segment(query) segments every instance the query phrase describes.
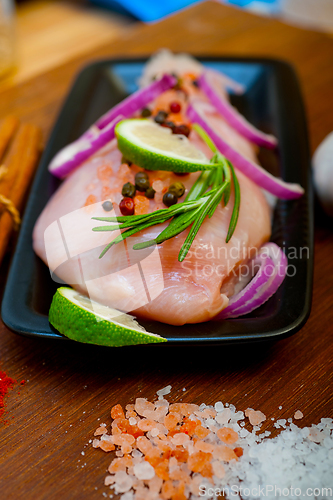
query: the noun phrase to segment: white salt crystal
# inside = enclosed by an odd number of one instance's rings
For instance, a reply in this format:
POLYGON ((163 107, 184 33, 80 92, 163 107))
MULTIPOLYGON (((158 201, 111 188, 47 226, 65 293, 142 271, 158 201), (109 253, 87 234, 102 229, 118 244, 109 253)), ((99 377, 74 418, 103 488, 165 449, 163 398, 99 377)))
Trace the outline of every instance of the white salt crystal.
POLYGON ((157 391, 157 394, 159 398, 163 397, 165 395, 169 394, 171 392, 172 386, 170 385, 167 386, 157 391))
POLYGON ((283 408, 280 404, 279 409, 280 410, 283 408))
POLYGON ((137 422, 137 421, 134 417, 130 417, 129 422, 130 425, 132 426, 136 424, 137 422))
POLYGON ((134 449, 132 452, 132 457, 134 458, 138 458, 142 457, 142 452, 137 449, 134 449))
POLYGON ((215 403, 214 407, 217 412, 221 412, 224 408, 224 406, 222 402, 220 401, 219 401, 215 403))
POLYGON ((133 470, 136 477, 140 480, 147 480, 152 479, 155 475, 155 471, 153 467, 146 461, 145 461, 134 465, 134 466, 133 470))
MULTIPOLYGON (((122 500, 132 500, 134 499, 134 495, 132 491, 129 491, 125 493, 120 497, 121 499, 122 500)), ((111 499, 111 496, 110 497, 111 499)))

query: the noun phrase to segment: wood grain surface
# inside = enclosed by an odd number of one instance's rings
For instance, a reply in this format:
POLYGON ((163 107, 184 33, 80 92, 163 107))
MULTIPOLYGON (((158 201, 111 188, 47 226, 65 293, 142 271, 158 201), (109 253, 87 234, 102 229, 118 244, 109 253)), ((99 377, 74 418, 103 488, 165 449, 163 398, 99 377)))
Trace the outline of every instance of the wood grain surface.
MULTIPOLYGON (((232 403, 241 411, 249 407, 262 410, 268 417, 263 429, 273 430, 271 418, 290 418, 298 408, 305 414, 299 425, 304 426, 319 422, 320 417, 333 417, 333 357, 332 336, 333 314, 333 236, 331 223, 318 209, 316 215, 314 292, 311 317, 302 330, 293 336, 273 344, 255 345, 243 347, 189 348, 148 347, 109 349, 66 342, 31 339, 17 336, 0 323, 0 367, 17 380, 26 379, 26 385, 14 388, 7 401, 7 424, 0 423, 0 499, 90 500, 103 498, 102 493, 109 491, 102 483, 112 455, 86 446, 99 422, 110 423, 109 409, 116 403, 126 404, 138 396, 152 398, 158 389, 170 384, 173 388, 168 400, 211 404, 219 400, 232 403)), ((97 58, 150 53, 160 47, 200 54, 233 55, 258 55, 285 59, 294 65, 300 78, 307 111, 312 151, 333 128, 333 40, 324 34, 293 28, 273 20, 258 17, 214 3, 203 3, 152 26, 138 26, 117 41, 0 94, 0 118, 13 112, 22 119, 41 126, 47 138, 71 82, 79 68, 97 58)), ((9 255, 1 269, 1 289, 2 291, 9 260, 9 255)))

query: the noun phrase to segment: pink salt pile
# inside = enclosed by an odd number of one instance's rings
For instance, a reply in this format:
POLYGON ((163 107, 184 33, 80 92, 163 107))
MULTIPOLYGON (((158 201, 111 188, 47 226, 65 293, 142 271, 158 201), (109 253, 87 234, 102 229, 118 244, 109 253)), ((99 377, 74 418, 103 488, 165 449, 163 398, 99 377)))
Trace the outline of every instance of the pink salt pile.
MULTIPOLYGON (((171 385, 158 392, 158 400, 153 403, 138 397, 134 404, 128 404, 124 411, 119 403, 111 408, 111 429, 104 422, 96 430, 92 446, 107 452, 115 452, 104 483, 114 491, 108 496, 120 495, 121 500, 197 500, 201 498, 215 498, 222 493, 227 498, 276 498, 269 495, 270 491, 262 490, 262 495, 258 493, 258 486, 277 484, 281 487, 300 482, 300 487, 308 485, 307 481, 312 477, 309 470, 316 474, 317 486, 326 485, 333 463, 333 419, 324 419, 315 427, 300 429, 289 419, 280 424, 285 429, 275 439, 267 439, 271 433, 267 431, 257 435, 266 417, 262 412, 248 408, 244 413, 233 406, 219 401, 213 406, 179 403, 171 404, 163 397, 171 391, 171 385), (246 486, 249 493, 242 491, 246 486), (319 464, 315 473, 317 459, 319 464), (250 425, 246 426, 248 417, 250 425)), ((327 498, 317 494, 315 498, 327 498)), ((287 495, 283 498, 293 498, 287 495)))

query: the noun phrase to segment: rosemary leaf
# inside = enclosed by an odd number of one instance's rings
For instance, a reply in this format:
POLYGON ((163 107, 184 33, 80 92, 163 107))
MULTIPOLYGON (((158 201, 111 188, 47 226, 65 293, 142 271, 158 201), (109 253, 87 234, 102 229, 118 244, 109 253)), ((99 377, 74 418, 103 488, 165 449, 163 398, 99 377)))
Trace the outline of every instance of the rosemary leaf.
POLYGON ((226 239, 226 244, 230 240, 235 230, 237 223, 239 214, 240 204, 240 188, 238 180, 233 167, 231 163, 229 162, 228 162, 231 172, 233 180, 234 186, 234 197, 235 195, 233 211, 230 222, 226 239))

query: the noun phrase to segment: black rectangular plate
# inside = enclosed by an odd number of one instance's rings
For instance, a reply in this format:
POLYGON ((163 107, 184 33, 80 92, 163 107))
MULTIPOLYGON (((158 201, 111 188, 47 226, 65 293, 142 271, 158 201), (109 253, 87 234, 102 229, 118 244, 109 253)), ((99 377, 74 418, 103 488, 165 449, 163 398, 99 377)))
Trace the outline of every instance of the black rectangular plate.
MULTIPOLYGON (((232 102, 256 126, 277 136, 279 143, 278 153, 260 151, 260 158, 263 165, 270 171, 287 181, 300 183, 305 189, 305 195, 298 200, 290 201, 278 200, 274 214, 272 241, 283 247, 289 259, 289 274, 275 295, 254 312, 241 318, 209 322, 178 327, 150 321, 141 322, 147 330, 165 336, 171 344, 203 344, 213 345, 275 339, 292 334, 301 328, 308 318, 311 306, 313 263, 313 199, 308 141, 305 116, 299 86, 293 69, 287 63, 275 60, 251 58, 199 57, 200 61, 205 65, 222 71, 246 86, 246 92, 241 96, 232 96, 232 102)), ((29 336, 64 339, 48 322, 48 310, 54 293, 58 285, 52 281, 48 269, 34 253, 32 247, 32 231, 37 218, 60 183, 47 172, 48 164, 58 150, 78 137, 101 115, 129 93, 134 91, 146 59, 118 59, 97 62, 83 69, 77 78, 64 104, 42 158, 31 190, 4 294, 1 313, 4 323, 15 332, 29 336)))

